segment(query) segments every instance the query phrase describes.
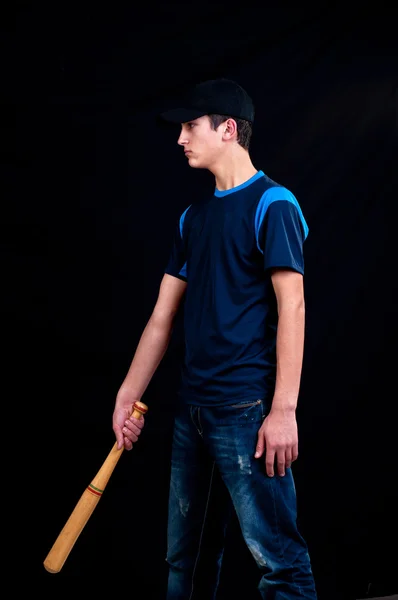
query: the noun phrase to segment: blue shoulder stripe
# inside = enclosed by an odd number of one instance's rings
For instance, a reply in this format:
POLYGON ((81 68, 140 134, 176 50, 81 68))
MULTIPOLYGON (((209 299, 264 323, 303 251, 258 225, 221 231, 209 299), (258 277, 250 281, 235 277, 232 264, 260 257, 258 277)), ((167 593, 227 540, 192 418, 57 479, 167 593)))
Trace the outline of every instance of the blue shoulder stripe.
POLYGON ((179 223, 181 239, 183 238, 183 226, 186 214, 189 209, 192 205, 190 205, 183 213, 180 218, 180 222, 179 223))
MULTIPOLYGON (((181 240, 183 239, 183 228, 185 217, 187 213, 187 212, 192 205, 191 205, 187 207, 187 208, 183 213, 180 218, 179 225, 181 240)), ((181 270, 180 270, 179 274, 187 279, 187 263, 185 262, 181 270)))
POLYGON ((302 212, 300 205, 295 197, 288 189, 281 186, 277 186, 269 188, 265 191, 258 204, 255 217, 255 234, 258 249, 262 252, 259 242, 259 234, 261 225, 263 222, 265 215, 270 204, 276 201, 289 201, 297 208, 304 231, 304 240, 308 235, 309 229, 302 212))

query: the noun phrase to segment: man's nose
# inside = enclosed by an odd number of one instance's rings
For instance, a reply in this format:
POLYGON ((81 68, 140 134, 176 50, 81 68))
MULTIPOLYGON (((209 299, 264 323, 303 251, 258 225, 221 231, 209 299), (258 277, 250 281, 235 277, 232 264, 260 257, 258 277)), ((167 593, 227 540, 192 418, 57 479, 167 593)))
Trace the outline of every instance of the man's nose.
POLYGON ((183 146, 185 144, 188 142, 186 132, 182 129, 177 142, 178 144, 183 146))

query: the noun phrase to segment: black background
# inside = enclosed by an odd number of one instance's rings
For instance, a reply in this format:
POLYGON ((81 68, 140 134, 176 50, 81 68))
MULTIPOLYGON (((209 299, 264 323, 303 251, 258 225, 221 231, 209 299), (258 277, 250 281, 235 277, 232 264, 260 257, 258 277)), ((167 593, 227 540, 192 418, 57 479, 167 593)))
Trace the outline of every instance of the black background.
MULTIPOLYGON (((154 117, 191 83, 220 75, 238 80, 254 98, 257 114, 250 154, 256 167, 294 191, 311 230, 306 245, 306 347, 299 407, 300 459, 294 464, 301 527, 309 543, 320 599, 360 597, 398 593, 394 548, 397 538, 396 346, 395 283, 396 274, 395 209, 397 198, 397 48, 394 18, 380 3, 357 7, 325 2, 309 10, 246 2, 240 5, 152 3, 141 6, 71 4, 19 5, 15 19, 4 19, 2 175, 5 186, 3 222, 4 342, 11 391, 4 402, 12 416, 3 422, 18 449, 12 484, 18 487, 18 501, 9 497, 16 510, 12 548, 20 584, 41 593, 61 594, 75 577, 93 593, 109 588, 130 598, 163 598, 166 583, 165 538, 171 431, 183 345, 180 319, 170 348, 143 398, 150 408, 140 441, 132 452, 123 454, 101 500, 60 573, 52 576, 43 569, 43 560, 82 493, 103 462, 114 441, 111 420, 115 397, 156 299, 177 218, 185 208, 214 186, 210 173, 190 170, 176 142, 177 132, 158 128, 154 117)), ((230 528, 219 597, 256 598, 257 573, 234 521, 230 528)), ((207 579, 205 561, 198 571, 199 591, 207 579)))

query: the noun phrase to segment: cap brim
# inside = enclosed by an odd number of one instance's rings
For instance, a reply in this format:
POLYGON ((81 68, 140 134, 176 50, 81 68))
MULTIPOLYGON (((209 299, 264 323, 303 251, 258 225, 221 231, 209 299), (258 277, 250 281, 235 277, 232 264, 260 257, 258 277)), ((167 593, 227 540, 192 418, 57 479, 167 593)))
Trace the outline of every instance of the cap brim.
POLYGON ((208 114, 205 112, 194 109, 178 108, 176 109, 169 110, 160 114, 160 118, 164 121, 171 123, 179 124, 194 120, 208 114))

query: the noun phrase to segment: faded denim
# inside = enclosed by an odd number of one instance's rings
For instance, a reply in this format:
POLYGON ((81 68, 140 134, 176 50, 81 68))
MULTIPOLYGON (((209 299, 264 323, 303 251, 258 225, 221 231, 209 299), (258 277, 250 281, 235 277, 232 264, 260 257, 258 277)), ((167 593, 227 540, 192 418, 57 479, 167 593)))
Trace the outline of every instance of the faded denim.
POLYGON ((168 577, 167 600, 190 600, 193 596, 193 580, 200 550, 202 533, 207 511, 211 487, 216 477, 221 477, 229 493, 217 494, 217 500, 225 505, 218 511, 221 516, 212 526, 215 543, 213 547, 213 568, 206 571, 209 585, 208 596, 201 600, 215 600, 219 581, 229 509, 231 499, 238 518, 244 539, 259 569, 259 597, 269 600, 317 599, 307 544, 299 532, 296 523, 296 493, 291 469, 287 469, 284 477, 266 475, 264 455, 260 460, 254 458, 258 430, 266 414, 265 401, 259 400, 255 402, 242 402, 220 407, 198 407, 181 404, 176 416, 173 436, 167 548, 168 577))

